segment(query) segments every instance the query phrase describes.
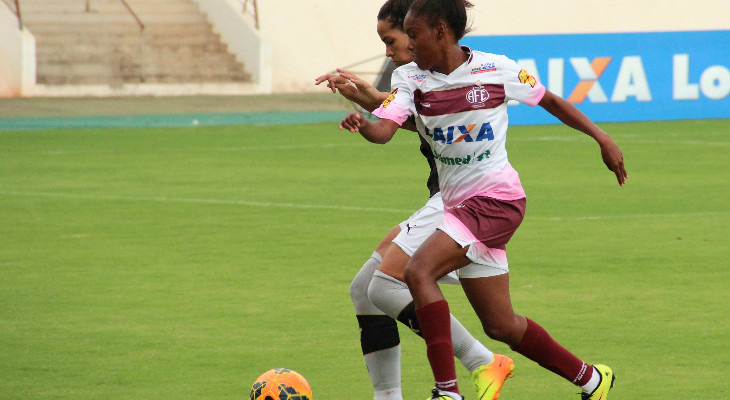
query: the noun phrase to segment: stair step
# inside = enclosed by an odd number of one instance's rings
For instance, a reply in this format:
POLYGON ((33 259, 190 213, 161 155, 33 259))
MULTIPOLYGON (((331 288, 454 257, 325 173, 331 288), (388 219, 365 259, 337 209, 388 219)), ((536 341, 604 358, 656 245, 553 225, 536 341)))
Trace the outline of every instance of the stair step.
MULTIPOLYGON (((36 52, 37 56, 45 59, 58 56, 77 57, 88 55, 119 52, 123 53, 126 52, 138 53, 140 50, 140 42, 137 40, 126 43, 111 43, 107 45, 91 44, 80 44, 73 46, 37 46, 36 52)), ((151 53, 160 54, 182 55, 189 54, 228 54, 226 45, 216 41, 212 41, 204 43, 192 43, 188 44, 172 43, 156 43, 154 44, 146 43, 145 48, 145 54, 151 53)))
MULTIPOLYGON (((63 18, 63 23, 71 26, 78 25, 98 25, 118 23, 124 23, 130 21, 134 22, 135 20, 133 16, 127 13, 102 14, 100 13, 58 13, 28 14, 26 10, 22 10, 24 22, 26 21, 30 24, 48 24, 59 23, 59 18, 63 18)), ((209 22, 205 16, 199 13, 193 14, 183 12, 179 13, 155 13, 138 15, 139 19, 145 24, 171 23, 175 24, 194 23, 202 23, 206 24, 209 22)))
POLYGON ((146 74, 143 79, 138 72, 132 71, 122 73, 118 73, 112 80, 109 76, 104 75, 94 76, 95 75, 75 76, 48 76, 40 79, 36 82, 41 85, 78 85, 101 84, 137 83, 141 82, 150 83, 213 83, 238 82, 249 82, 251 77, 247 74, 238 75, 228 74, 209 75, 191 74, 187 76, 174 76, 167 74, 146 74))
POLYGON ((118 0, 90 0, 91 12, 86 12, 84 0, 23 0, 21 4, 25 24, 36 37, 37 65, 37 82, 42 85, 87 84, 104 84, 139 83, 144 61, 145 82, 174 83, 235 82, 249 81, 250 77, 213 30, 206 17, 192 0, 126 0, 146 26, 142 35, 134 19, 118 0))
MULTIPOLYGON (((65 29, 61 26, 52 27, 48 26, 38 27, 28 24, 28 28, 34 35, 38 41, 46 40, 75 42, 77 38, 84 40, 94 40, 98 37, 105 38, 112 36, 127 35, 140 35, 140 29, 136 24, 132 24, 115 24, 104 29, 104 26, 92 27, 87 26, 82 28, 77 27, 65 29)), ((211 28, 198 25, 179 25, 171 27, 159 26, 146 26, 143 35, 150 40, 162 40, 166 41, 177 40, 184 40, 188 42, 192 42, 204 40, 211 37, 217 40, 219 36, 212 32, 211 28)))

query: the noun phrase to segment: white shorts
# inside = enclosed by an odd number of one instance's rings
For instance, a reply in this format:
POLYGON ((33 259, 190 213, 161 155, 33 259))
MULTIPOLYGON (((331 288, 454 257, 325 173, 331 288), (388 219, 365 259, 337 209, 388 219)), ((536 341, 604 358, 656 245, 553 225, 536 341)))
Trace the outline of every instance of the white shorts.
MULTIPOLYGON (((435 232, 442 220, 444 215, 444 207, 441 193, 437 193, 428 200, 426 204, 407 219, 399 224, 401 231, 394 239, 393 243, 400 247, 410 258, 424 241, 435 232)), ((453 284, 459 284, 457 272, 454 271, 440 279, 438 283, 453 284)))

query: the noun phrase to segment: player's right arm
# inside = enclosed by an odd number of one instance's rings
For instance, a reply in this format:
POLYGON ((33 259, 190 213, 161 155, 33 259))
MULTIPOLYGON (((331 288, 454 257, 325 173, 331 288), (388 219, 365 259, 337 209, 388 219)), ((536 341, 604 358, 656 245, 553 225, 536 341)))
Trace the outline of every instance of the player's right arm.
POLYGON ((374 143, 383 144, 391 140, 396 131, 408 121, 410 117, 416 114, 411 85, 408 75, 409 71, 396 69, 391 78, 393 90, 372 114, 380 119, 373 122, 365 118, 359 113, 349 113, 339 125, 340 129, 346 129, 352 132, 358 132, 367 140, 374 143))

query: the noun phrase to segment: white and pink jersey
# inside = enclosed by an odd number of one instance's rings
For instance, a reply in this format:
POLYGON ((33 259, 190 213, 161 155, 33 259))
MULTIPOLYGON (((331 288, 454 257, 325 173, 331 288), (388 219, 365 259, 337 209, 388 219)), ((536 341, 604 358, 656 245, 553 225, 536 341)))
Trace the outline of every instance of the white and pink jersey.
POLYGON ((430 144, 436 160, 440 187, 446 208, 453 208, 468 198, 475 196, 486 196, 501 200, 514 200, 526 197, 517 173, 509 163, 505 146, 508 123, 507 101, 514 100, 532 106, 537 105, 545 93, 545 88, 512 60, 504 56, 474 51, 464 47, 469 56, 468 60, 449 75, 419 69, 415 63, 405 65, 395 70, 392 77, 393 94, 373 113, 377 116, 401 124, 411 115, 416 115, 420 133, 430 144))

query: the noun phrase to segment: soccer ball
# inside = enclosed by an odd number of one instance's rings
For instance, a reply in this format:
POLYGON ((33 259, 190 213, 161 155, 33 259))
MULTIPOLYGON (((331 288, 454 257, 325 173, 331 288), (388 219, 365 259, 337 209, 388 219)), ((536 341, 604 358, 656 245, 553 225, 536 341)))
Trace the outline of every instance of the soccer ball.
POLYGON ((267 371, 257 378, 251 389, 250 393, 249 400, 313 400, 312 391, 308 383, 303 376, 295 371, 284 368, 276 368, 267 371))

